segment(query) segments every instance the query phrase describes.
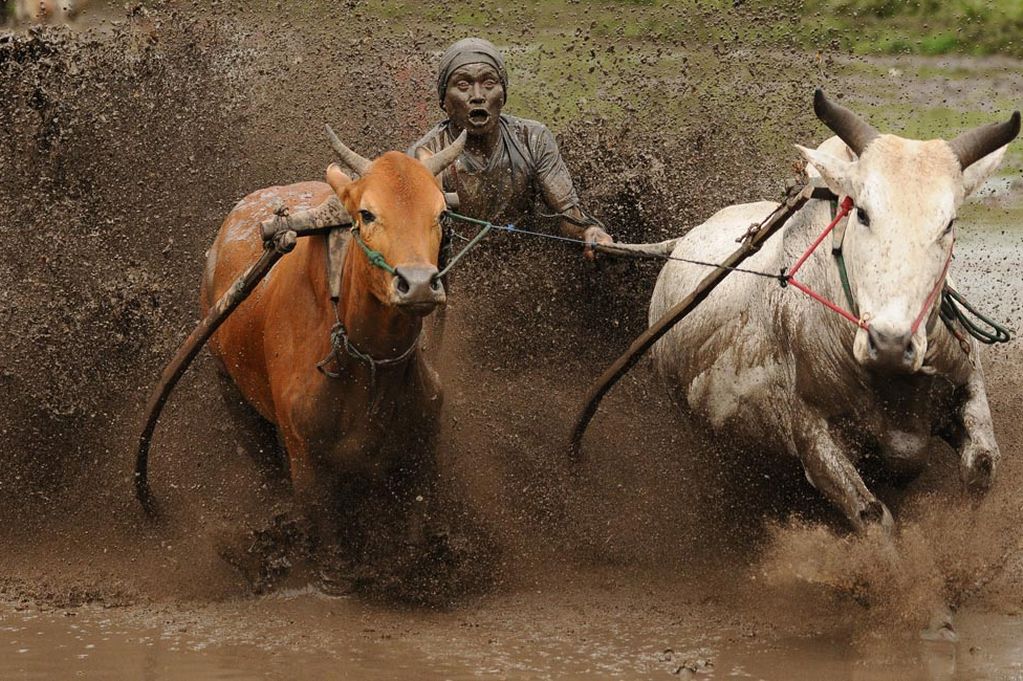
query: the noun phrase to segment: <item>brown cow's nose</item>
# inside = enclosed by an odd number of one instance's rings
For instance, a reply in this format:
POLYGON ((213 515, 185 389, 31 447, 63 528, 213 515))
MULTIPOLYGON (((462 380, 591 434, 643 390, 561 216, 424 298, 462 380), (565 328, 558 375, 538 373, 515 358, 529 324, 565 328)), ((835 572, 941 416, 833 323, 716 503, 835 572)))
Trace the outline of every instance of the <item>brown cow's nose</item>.
POLYGON ((915 358, 915 349, 912 343, 912 332, 898 333, 880 329, 871 325, 868 329, 868 351, 870 360, 874 364, 894 369, 912 369, 915 358))
POLYGON ((395 303, 405 309, 416 314, 427 314, 433 310, 435 306, 446 302, 446 294, 442 283, 437 276, 439 270, 433 265, 408 265, 395 267, 394 283, 395 303))

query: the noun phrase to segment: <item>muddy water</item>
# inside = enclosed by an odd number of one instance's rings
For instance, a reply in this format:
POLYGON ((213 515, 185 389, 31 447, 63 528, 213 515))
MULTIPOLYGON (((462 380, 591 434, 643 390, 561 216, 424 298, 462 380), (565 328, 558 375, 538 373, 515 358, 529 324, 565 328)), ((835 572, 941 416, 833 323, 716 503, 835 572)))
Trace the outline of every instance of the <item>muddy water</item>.
POLYGON ((851 629, 797 634, 730 622, 700 621, 667 594, 654 607, 649 593, 611 607, 606 593, 561 588, 490 600, 478 612, 438 613, 379 611, 351 600, 327 597, 307 591, 278 594, 255 602, 249 600, 163 611, 85 607, 69 611, 17 612, 6 606, 0 613, 0 678, 40 679, 69 678, 173 680, 182 679, 435 679, 576 679, 741 678, 797 681, 823 679, 944 681, 954 679, 1014 680, 1023 677, 1023 617, 974 613, 960 618, 960 642, 923 641, 910 637, 861 636, 851 629))

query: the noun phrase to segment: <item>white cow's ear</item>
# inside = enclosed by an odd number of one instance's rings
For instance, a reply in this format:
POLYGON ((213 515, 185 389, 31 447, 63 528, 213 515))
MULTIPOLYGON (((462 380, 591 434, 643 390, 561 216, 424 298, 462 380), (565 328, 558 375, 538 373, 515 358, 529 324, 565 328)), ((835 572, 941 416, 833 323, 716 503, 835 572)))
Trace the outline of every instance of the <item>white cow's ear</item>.
POLYGON ((795 145, 810 165, 818 171, 830 190, 840 196, 846 196, 853 195, 851 177, 855 163, 843 160, 824 152, 807 148, 799 145, 795 145))
POLYGON ((963 171, 963 176, 964 196, 968 196, 980 187, 991 176, 1001 163, 1004 157, 1007 147, 1003 146, 972 164, 963 171))

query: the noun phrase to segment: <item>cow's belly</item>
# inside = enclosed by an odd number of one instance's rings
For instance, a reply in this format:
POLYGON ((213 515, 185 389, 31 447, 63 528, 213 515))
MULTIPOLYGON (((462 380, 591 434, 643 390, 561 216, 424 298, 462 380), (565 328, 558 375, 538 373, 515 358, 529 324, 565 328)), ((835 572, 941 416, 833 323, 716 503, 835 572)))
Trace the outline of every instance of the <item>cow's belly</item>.
POLYGON ((714 429, 722 429, 737 419, 749 420, 751 409, 771 402, 778 395, 780 383, 784 380, 784 369, 780 364, 772 363, 755 366, 737 366, 731 357, 722 357, 719 361, 697 375, 690 381, 685 393, 686 400, 692 412, 704 417, 714 429))
POLYGON ((733 440, 768 448, 782 447, 785 440, 780 425, 790 412, 788 408, 792 398, 790 369, 777 354, 765 351, 763 335, 742 332, 735 323, 723 325, 694 352, 687 363, 681 356, 675 375, 675 393, 678 400, 684 400, 690 415, 733 440))

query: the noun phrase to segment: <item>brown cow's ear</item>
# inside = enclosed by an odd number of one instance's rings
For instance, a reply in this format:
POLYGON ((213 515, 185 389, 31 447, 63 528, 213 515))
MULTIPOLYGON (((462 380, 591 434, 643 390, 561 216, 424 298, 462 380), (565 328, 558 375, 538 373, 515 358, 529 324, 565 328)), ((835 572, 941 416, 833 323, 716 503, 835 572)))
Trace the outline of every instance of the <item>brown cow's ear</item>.
POLYGON ((338 164, 332 163, 327 167, 325 175, 326 181, 334 191, 337 196, 341 197, 342 192, 353 180, 342 171, 338 164))

